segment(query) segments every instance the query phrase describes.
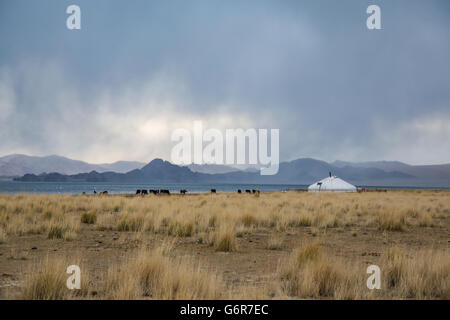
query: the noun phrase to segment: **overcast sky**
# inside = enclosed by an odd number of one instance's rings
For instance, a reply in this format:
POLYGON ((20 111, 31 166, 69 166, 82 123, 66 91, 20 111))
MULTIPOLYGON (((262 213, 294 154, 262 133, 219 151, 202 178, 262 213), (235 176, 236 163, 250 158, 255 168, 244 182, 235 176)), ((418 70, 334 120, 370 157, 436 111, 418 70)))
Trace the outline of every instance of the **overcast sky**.
POLYGON ((329 161, 398 160, 413 164, 450 163, 450 0, 318 1, 207 0, 127 1, 0 0, 0 156, 13 153, 36 155, 56 154, 91 162, 110 162, 118 160, 137 160, 147 162, 156 157, 170 158, 172 130, 179 127, 191 128, 194 120, 203 120, 206 128, 280 128, 280 159, 284 161, 302 157, 311 157, 329 161), (371 4, 379 4, 381 8, 382 30, 367 30, 366 25, 366 8, 371 4), (81 6, 81 30, 68 30, 66 9, 71 3, 81 6))

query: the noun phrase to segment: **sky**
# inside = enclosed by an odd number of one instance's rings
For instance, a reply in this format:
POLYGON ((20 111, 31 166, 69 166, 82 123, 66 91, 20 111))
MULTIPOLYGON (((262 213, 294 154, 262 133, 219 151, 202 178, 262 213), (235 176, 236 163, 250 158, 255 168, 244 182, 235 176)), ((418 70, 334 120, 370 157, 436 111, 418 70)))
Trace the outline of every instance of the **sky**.
POLYGON ((0 0, 0 156, 15 153, 42 155, 56 154, 95 163, 131 160, 147 162, 157 157, 170 160, 171 134, 177 128, 192 128, 194 120, 201 120, 205 129, 259 128, 280 129, 280 161, 287 161, 302 157, 310 157, 327 161, 341 160, 354 161, 397 160, 412 164, 450 163, 450 2, 446 0, 371 0, 308 0, 253 0, 171 0, 165 1, 83 0, 0 0), (367 7, 373 3, 381 7, 381 30, 367 30, 367 7), (81 30, 68 30, 66 8, 73 3, 81 7, 81 30))

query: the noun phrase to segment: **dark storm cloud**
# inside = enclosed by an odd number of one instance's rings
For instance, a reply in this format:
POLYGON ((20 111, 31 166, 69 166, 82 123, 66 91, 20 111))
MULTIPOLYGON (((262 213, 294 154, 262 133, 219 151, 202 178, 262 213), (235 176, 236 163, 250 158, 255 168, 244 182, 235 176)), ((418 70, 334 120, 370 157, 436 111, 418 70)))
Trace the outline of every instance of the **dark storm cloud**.
POLYGON ((148 153, 130 153, 129 147, 140 148, 139 144, 130 144, 142 130, 149 133, 147 127, 158 127, 177 120, 213 119, 235 119, 226 125, 248 124, 257 127, 280 128, 281 160, 303 156, 318 157, 327 160, 343 159, 354 160, 396 159, 414 163, 450 162, 450 78, 449 5, 447 1, 355 1, 132 1, 76 1, 82 11, 82 30, 70 31, 65 28, 65 9, 73 1, 3 1, 0 7, 0 36, 2 44, 0 59, 1 135, 5 142, 0 148, 0 154, 15 151, 39 153, 61 153, 89 160, 98 158, 99 153, 108 154, 111 160, 132 154, 142 158, 168 154, 170 131, 159 130, 160 136, 145 143, 148 153), (382 30, 368 31, 365 25, 368 4, 380 4, 382 11, 382 30), (161 113, 162 105, 167 112, 161 113))

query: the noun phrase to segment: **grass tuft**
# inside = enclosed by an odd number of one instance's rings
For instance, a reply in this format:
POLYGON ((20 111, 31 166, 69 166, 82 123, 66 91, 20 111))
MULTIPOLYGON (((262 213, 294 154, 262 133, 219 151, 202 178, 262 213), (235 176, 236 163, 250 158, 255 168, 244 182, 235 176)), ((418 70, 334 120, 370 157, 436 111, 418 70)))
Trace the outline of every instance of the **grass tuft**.
POLYGON ((223 224, 225 225, 220 225, 218 229, 214 233, 212 236, 212 243, 216 251, 228 252, 237 251, 236 232, 235 227, 229 224, 223 224))
POLYGON ((89 211, 91 212, 86 212, 82 213, 81 218, 81 222, 87 224, 95 224, 97 220, 97 216, 96 212, 89 211))

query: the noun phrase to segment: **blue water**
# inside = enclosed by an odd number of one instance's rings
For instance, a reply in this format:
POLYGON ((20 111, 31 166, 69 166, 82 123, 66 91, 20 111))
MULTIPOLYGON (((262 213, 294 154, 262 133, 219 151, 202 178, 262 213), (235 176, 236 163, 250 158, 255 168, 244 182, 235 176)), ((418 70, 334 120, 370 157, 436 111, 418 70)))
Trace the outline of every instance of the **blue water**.
POLYGON ((129 183, 79 182, 29 182, 7 181, 0 181, 0 193, 54 193, 77 194, 81 194, 82 192, 91 193, 95 190, 98 192, 106 191, 113 194, 130 193, 134 194, 137 189, 167 189, 172 193, 179 193, 180 189, 186 189, 190 193, 197 193, 210 192, 211 189, 215 189, 219 192, 235 192, 239 189, 245 191, 245 189, 257 189, 263 192, 284 191, 296 189, 306 189, 308 185, 297 185, 245 184, 198 184, 176 183, 160 183, 156 184, 146 183, 129 183))

